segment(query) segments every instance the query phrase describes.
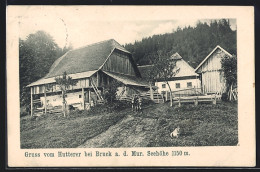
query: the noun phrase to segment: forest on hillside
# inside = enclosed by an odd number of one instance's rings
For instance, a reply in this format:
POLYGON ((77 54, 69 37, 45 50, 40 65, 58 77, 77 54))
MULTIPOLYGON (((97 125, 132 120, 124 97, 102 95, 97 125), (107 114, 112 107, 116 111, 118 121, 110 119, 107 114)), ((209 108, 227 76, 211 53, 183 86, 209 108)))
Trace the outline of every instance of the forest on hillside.
POLYGON ((228 20, 223 19, 218 21, 213 21, 209 24, 200 22, 194 27, 190 27, 180 28, 173 32, 160 35, 154 35, 150 37, 144 38, 140 41, 136 41, 132 44, 126 44, 125 48, 132 53, 135 61, 138 65, 146 65, 151 63, 148 57, 149 55, 161 50, 163 51, 173 53, 178 52, 183 58, 187 62, 194 68, 218 45, 219 45, 226 50, 231 54, 237 54, 237 47, 236 30, 232 30, 228 20))
POLYGON ((30 101, 30 89, 25 86, 43 77, 48 73, 49 69, 56 59, 64 54, 73 47, 68 47, 60 48, 55 42, 51 35, 43 31, 37 31, 36 33, 30 34, 23 40, 19 38, 19 68, 20 90, 20 99, 21 105, 29 105, 30 101))

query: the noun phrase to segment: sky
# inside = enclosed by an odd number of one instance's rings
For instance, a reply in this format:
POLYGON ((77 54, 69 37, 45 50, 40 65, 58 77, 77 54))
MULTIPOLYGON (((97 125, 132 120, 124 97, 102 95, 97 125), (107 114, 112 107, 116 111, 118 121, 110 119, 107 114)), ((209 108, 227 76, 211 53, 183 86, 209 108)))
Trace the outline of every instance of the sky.
MULTIPOLYGON (((141 13, 142 9, 138 10, 140 8, 126 8, 118 12, 117 8, 99 8, 72 7, 68 8, 64 7, 58 7, 28 6, 20 10, 17 16, 19 25, 19 37, 24 40, 30 34, 34 33, 39 30, 42 30, 50 34, 58 45, 62 48, 71 44, 73 48, 85 46, 89 44, 114 38, 118 42, 123 45, 127 43, 134 43, 135 41, 139 41, 143 38, 158 34, 171 33, 179 27, 182 28, 186 26, 195 26, 198 21, 210 23, 213 20, 218 20, 222 18, 205 18, 207 17, 200 18, 193 17, 179 18, 159 17, 161 18, 152 17, 158 15, 156 10, 152 10, 141 13), (122 16, 121 14, 126 14, 122 16)), ((236 30, 236 19, 229 19, 232 30, 236 30)))

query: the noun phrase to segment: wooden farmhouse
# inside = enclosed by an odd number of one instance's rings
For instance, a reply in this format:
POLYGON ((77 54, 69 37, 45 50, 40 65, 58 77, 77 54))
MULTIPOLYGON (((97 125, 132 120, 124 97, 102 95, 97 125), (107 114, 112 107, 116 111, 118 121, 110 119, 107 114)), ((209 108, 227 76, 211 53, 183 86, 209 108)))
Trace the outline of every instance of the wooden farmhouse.
POLYGON ((37 104, 46 110, 49 107, 62 106, 62 97, 60 88, 55 81, 55 77, 60 76, 65 72, 77 82, 76 86, 71 86, 68 91, 66 100, 68 105, 72 105, 81 109, 87 109, 91 103, 94 102, 102 101, 104 88, 110 84, 114 80, 119 81, 123 86, 119 88, 118 95, 123 95, 137 93, 135 92, 147 91, 149 88, 148 84, 142 80, 141 76, 136 64, 133 59, 131 53, 128 51, 117 42, 114 39, 109 40, 93 44, 80 48, 68 52, 54 62, 50 69, 48 74, 44 77, 35 82, 32 83, 27 86, 31 88, 31 108, 34 109, 34 105, 37 104))
MULTIPOLYGON (((170 57, 175 61, 176 61, 176 65, 174 69, 172 70, 176 71, 178 70, 177 74, 173 77, 168 80, 170 86, 172 91, 177 93, 184 94, 189 90, 192 88, 200 88, 200 84, 199 75, 196 73, 195 72, 194 68, 189 65, 177 52, 170 57)), ((164 94, 164 93, 169 91, 169 89, 167 85, 163 80, 159 79, 155 82, 155 86, 157 86, 159 92, 164 94)))
MULTIPOLYGON (((194 68, 189 65, 178 53, 176 53, 171 56, 171 59, 175 61, 176 63, 176 67, 172 70, 177 71, 178 69, 178 73, 173 77, 168 80, 171 90, 177 94, 188 94, 188 92, 194 92, 194 90, 190 91, 193 88, 200 90, 200 85, 199 75, 195 72, 194 68)), ((162 94, 164 95, 168 93, 169 92, 169 88, 165 81, 161 80, 163 79, 158 78, 155 82, 155 86, 157 87, 157 91, 162 94)), ((146 65, 144 66, 138 66, 139 70, 140 70, 142 75, 145 73, 145 70, 151 68, 152 65, 146 65)), ((169 95, 165 97, 167 97, 170 95, 168 94, 169 95)))
POLYGON ((201 85, 203 93, 207 94, 218 93, 216 94, 221 94, 226 91, 225 80, 223 74, 223 72, 221 66, 221 59, 225 56, 229 56, 231 57, 232 55, 218 45, 214 48, 204 60, 199 64, 195 70, 200 76, 201 81, 201 85))

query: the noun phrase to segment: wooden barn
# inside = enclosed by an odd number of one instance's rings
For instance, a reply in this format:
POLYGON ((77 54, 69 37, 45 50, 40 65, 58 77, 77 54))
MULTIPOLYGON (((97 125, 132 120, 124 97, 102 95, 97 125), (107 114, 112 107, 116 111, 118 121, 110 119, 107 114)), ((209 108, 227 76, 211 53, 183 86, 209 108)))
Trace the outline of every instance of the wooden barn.
MULTIPOLYGON (((173 93, 178 94, 187 95, 191 94, 195 94, 196 91, 199 92, 201 91, 200 85, 199 75, 195 72, 194 68, 189 65, 178 53, 174 53, 170 58, 176 62, 176 67, 175 65, 174 71, 178 70, 178 73, 173 77, 168 80, 170 86, 173 93)), ((167 94, 169 91, 168 85, 162 79, 158 78, 155 82, 155 86, 157 87, 157 91, 161 94, 166 95, 164 96, 169 97, 169 94, 167 94)), ((146 65, 144 66, 138 66, 139 69, 142 75, 145 75, 147 69, 148 70, 153 66, 151 65, 146 65)))
POLYGON ((51 67, 48 74, 44 77, 35 82, 32 83, 27 86, 31 88, 31 108, 34 109, 36 104, 46 110, 50 107, 62 106, 62 98, 61 91, 55 81, 55 77, 60 76, 65 72, 77 82, 76 86, 71 86, 68 91, 66 100, 68 105, 72 105, 81 109, 87 109, 91 103, 94 102, 102 101, 104 88, 114 80, 116 80, 120 82, 122 86, 119 90, 118 95, 123 95, 136 93, 142 91, 147 91, 149 88, 148 84, 142 80, 140 73, 132 57, 131 53, 114 40, 109 40, 89 45, 84 47, 69 51, 61 57, 56 60, 51 67))
POLYGON ((204 60, 199 64, 195 70, 200 76, 202 89, 204 94, 210 94, 214 93, 221 94, 226 91, 225 81, 223 73, 221 66, 221 58, 227 55, 231 57, 232 55, 218 45, 214 48, 204 60))

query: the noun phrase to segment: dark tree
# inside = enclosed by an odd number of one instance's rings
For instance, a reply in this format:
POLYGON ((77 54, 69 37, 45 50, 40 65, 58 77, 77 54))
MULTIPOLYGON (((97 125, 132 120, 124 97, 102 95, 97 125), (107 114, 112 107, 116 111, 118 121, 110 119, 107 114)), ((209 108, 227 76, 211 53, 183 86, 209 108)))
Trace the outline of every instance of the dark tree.
POLYGON ((55 60, 62 55, 72 47, 66 47, 62 49, 58 47, 58 46, 53 39, 49 34, 43 31, 38 31, 38 32, 28 35, 26 39, 24 40, 19 39, 19 62, 20 94, 20 98, 21 106, 25 106, 27 107, 30 103, 29 98, 30 100, 30 90, 25 86, 43 77, 48 73, 49 69, 55 60))
POLYGON ((104 91, 104 99, 105 99, 107 103, 113 103, 114 100, 116 100, 117 90, 118 92, 118 87, 122 85, 121 83, 115 80, 111 80, 113 81, 108 85, 105 86, 104 91))
POLYGON ((171 88, 169 84, 169 80, 176 75, 179 71, 180 70, 175 68, 176 64, 176 62, 173 58, 172 60, 171 57, 172 53, 170 52, 162 51, 158 51, 150 56, 150 58, 153 62, 152 63, 154 64, 152 70, 154 71, 153 73, 153 77, 155 77, 155 81, 157 79, 163 80, 167 85, 169 89, 170 93, 170 105, 172 108, 173 104, 173 99, 172 92, 171 88))
MULTIPOLYGON (((223 58, 221 60, 222 69, 224 73, 224 77, 226 81, 226 90, 227 94, 231 94, 232 90, 233 89, 237 87, 237 58, 234 54, 232 57, 228 56, 226 56, 223 58)), ((230 95, 229 96, 230 98, 230 95)))
POLYGON ((133 44, 126 44, 125 48, 132 53, 135 61, 140 65, 147 65, 151 63, 147 55, 154 53, 158 51, 177 52, 182 55, 183 59, 188 62, 191 66, 195 68, 212 50, 214 48, 219 45, 225 49, 232 54, 236 54, 236 30, 233 31, 230 27, 229 21, 224 19, 219 21, 213 21, 209 24, 200 22, 199 21, 195 27, 191 27, 179 28, 171 33, 164 34, 160 35, 154 35, 147 38, 143 38, 141 41, 137 41, 133 44))

